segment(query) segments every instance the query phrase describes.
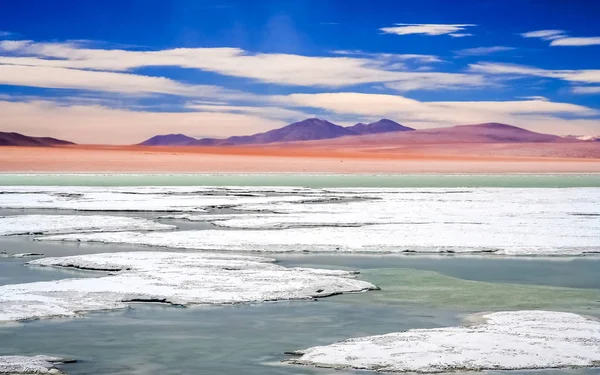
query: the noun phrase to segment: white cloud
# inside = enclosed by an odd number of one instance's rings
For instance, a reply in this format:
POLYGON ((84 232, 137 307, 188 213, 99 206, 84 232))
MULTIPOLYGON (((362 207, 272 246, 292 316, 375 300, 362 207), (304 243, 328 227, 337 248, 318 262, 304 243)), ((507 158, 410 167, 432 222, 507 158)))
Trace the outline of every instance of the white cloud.
POLYGON ((206 112, 229 113, 236 113, 252 115, 257 115, 265 118, 283 120, 290 122, 298 121, 305 118, 314 117, 314 113, 308 113, 296 110, 278 107, 266 106, 247 106, 216 104, 198 102, 194 102, 186 104, 186 108, 206 112))
POLYGON ((406 54, 384 53, 374 53, 366 52, 359 50, 335 50, 330 52, 332 53, 340 55, 368 57, 385 60, 386 59, 390 59, 405 61, 413 61, 423 63, 438 63, 444 61, 435 55, 419 54, 406 54))
POLYGON ((455 51, 458 55, 473 56, 478 56, 487 55, 499 52, 504 52, 509 51, 517 49, 513 47, 501 46, 492 46, 490 47, 480 47, 464 49, 455 51))
POLYGON ((227 90, 216 86, 202 85, 191 85, 182 83, 163 77, 154 77, 135 74, 84 70, 36 66, 0 65, 0 84, 33 87, 90 90, 131 94, 166 94, 195 97, 218 97, 243 98, 250 95, 232 90, 227 90))
POLYGON ((489 79, 482 75, 466 74, 449 74, 433 72, 415 72, 404 76, 403 79, 399 79, 394 82, 385 83, 385 87, 401 92, 417 90, 463 90, 468 89, 499 86, 494 80, 489 79))
POLYGON ((539 38, 545 40, 552 40, 554 39, 563 37, 565 35, 565 31, 561 30, 536 30, 538 31, 533 31, 520 34, 522 37, 529 38, 539 38))
POLYGON ((420 34, 433 36, 449 34, 454 34, 455 37, 466 36, 459 33, 467 29, 465 28, 477 26, 473 24, 410 24, 398 23, 391 27, 380 28, 379 30, 387 34, 405 35, 414 34, 420 34))
POLYGON ((548 70, 532 67, 512 64, 490 63, 481 62, 476 64, 470 64, 469 67, 470 71, 478 73, 493 74, 505 74, 542 77, 559 79, 571 82, 584 83, 600 83, 600 70, 548 70))
POLYGON ((564 38, 554 39, 550 44, 552 46, 583 46, 600 45, 600 37, 568 37, 564 38))
POLYGON ((450 33, 449 35, 453 37, 460 38, 464 37, 473 36, 473 34, 469 33, 450 33))
POLYGON ((532 100, 549 101, 549 99, 543 96, 524 96, 522 97, 518 97, 521 99, 532 100))
MULTIPOLYGON (((445 82, 462 80, 468 74, 448 73, 430 73, 424 80, 422 72, 404 71, 403 61, 438 62, 437 57, 432 55, 398 54, 372 54, 360 57, 320 57, 284 54, 251 54, 238 48, 196 48, 155 51, 133 51, 78 48, 76 45, 67 43, 37 43, 25 42, 18 46, 0 42, 0 50, 10 51, 13 56, 0 56, 0 64, 54 68, 65 68, 87 70, 125 71, 146 66, 174 66, 204 70, 228 76, 247 78, 262 82, 286 85, 328 87, 340 87, 371 83, 382 83, 395 82, 406 87, 406 81, 421 81, 420 85, 409 85, 417 89, 428 89, 425 84, 430 83, 435 84, 429 89, 447 88, 448 84, 436 85, 436 77, 445 82)), ((482 77, 475 77, 464 80, 463 86, 477 80, 476 86, 486 85, 482 77)), ((168 90, 184 91, 188 89, 187 87, 169 88, 168 90)), ((28 85, 34 78, 27 78, 28 85)), ((50 78, 37 77, 45 81, 50 78)))
POLYGON ((420 128, 442 127, 451 125, 490 122, 502 122, 545 132, 564 133, 566 129, 575 129, 585 134, 593 130, 600 131, 600 120, 591 117, 599 115, 598 111, 588 107, 567 103, 560 103, 543 100, 442 102, 423 102, 397 95, 389 95, 354 93, 324 93, 322 94, 294 94, 275 98, 276 102, 303 107, 310 107, 330 111, 340 115, 351 115, 369 117, 389 117, 409 126, 420 128), (563 119, 565 115, 575 119, 563 119))
POLYGON ((583 46, 600 45, 600 37, 572 37, 568 36, 566 32, 562 30, 539 30, 537 31, 528 32, 520 34, 520 35, 527 38, 539 38, 543 40, 547 40, 551 41, 550 46, 583 46))
POLYGON ((42 101, 20 102, 0 101, 0 113, 2 113, 2 130, 23 133, 28 135, 56 137, 80 143, 132 144, 137 143, 157 134, 174 133, 182 133, 190 135, 222 137, 260 132, 283 126, 286 122, 254 115, 209 111, 211 112, 150 112, 108 108, 103 106, 85 105, 64 106, 50 101, 42 101))
POLYGON ((571 91, 576 94, 600 94, 600 86, 576 86, 578 87, 573 87, 571 91))

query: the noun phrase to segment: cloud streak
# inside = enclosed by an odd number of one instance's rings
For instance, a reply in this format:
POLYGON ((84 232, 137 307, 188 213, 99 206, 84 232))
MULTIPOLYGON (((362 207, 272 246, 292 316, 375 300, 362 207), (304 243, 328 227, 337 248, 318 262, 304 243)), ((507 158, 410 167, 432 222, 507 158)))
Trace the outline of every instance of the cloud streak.
POLYGON ((252 95, 237 91, 224 89, 218 86, 185 84, 163 77, 156 77, 125 73, 95 71, 39 66, 7 65, 0 65, 0 84, 7 85, 47 88, 73 89, 109 92, 135 95, 154 94, 164 94, 194 97, 219 97, 243 99, 252 95))
POLYGON ((412 24, 398 23, 391 27, 385 27, 378 29, 386 34, 404 35, 417 34, 433 36, 447 35, 458 37, 468 36, 472 34, 460 33, 464 31, 468 29, 466 28, 478 26, 474 24, 412 24))
POLYGON ((551 41, 549 46, 585 46, 600 45, 600 37, 574 37, 568 36, 565 30, 539 30, 519 34, 526 38, 538 38, 544 40, 551 41))
POLYGON ((539 68, 513 64, 491 63, 482 62, 475 64, 470 64, 469 68, 472 72, 490 74, 532 76, 559 79, 570 82, 579 83, 600 83, 600 70, 548 70, 539 68))
MULTIPOLYGON (((321 57, 286 54, 253 54, 238 48, 184 48, 155 51, 135 51, 80 48, 70 43, 37 43, 26 41, 12 42, 10 43, 0 42, 0 49, 13 55, 0 57, 0 64, 63 69, 95 70, 124 72, 143 67, 154 66, 174 66, 201 70, 228 76, 243 78, 263 83, 293 86, 322 87, 336 88, 363 84, 396 82, 397 86, 412 90, 451 88, 451 82, 462 81, 461 86, 473 84, 474 88, 486 85, 483 77, 460 73, 406 71, 402 61, 438 62, 436 57, 431 55, 399 54, 375 54, 359 57, 337 56, 333 57, 321 57), (421 83, 406 84, 412 81, 421 83), (430 85, 437 82, 444 83, 430 85)), ((184 91, 188 89, 183 87, 175 88, 165 82, 169 91, 184 91)), ((31 79, 24 79, 31 85, 31 79)))
POLYGON ((466 56, 479 56, 488 55, 496 53, 501 52, 511 51, 516 49, 515 47, 499 46, 493 46, 489 47, 480 47, 464 49, 455 51, 456 54, 466 56))

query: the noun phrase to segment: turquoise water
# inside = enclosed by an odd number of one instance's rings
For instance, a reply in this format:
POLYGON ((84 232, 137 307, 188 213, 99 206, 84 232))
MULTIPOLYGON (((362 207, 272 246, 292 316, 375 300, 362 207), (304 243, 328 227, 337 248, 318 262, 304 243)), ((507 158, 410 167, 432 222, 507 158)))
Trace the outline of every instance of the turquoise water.
POLYGON ((580 187, 600 187, 600 174, 540 174, 486 175, 376 175, 359 174, 351 175, 308 174, 0 174, 0 186, 19 186, 23 185, 36 186, 189 186, 299 186, 320 188, 333 187, 487 187, 551 188, 580 187))
MULTIPOLYGON (((63 369, 70 375, 108 374, 131 375, 201 374, 248 375, 350 375, 369 374, 361 371, 338 371, 286 365, 280 362, 286 358, 285 352, 317 345, 323 345, 347 338, 401 331, 414 328, 429 328, 459 325, 464 315, 473 312, 520 308, 541 308, 581 312, 598 317, 599 294, 597 261, 579 258, 558 262, 544 258, 530 260, 508 259, 504 261, 483 258, 391 256, 369 257, 329 257, 309 256, 281 258, 281 263, 290 266, 307 264, 324 267, 336 267, 341 263, 350 268, 363 268, 361 277, 379 284, 383 290, 358 294, 337 296, 313 302, 283 302, 221 306, 200 306, 180 308, 155 304, 132 304, 128 309, 91 313, 79 318, 32 321, 18 326, 0 326, 0 355, 41 353, 78 359, 78 363, 67 365, 63 369), (581 275, 578 287, 573 288, 573 275, 581 275), (520 280, 518 285, 505 283, 513 278, 520 280), (561 285, 555 288, 543 284, 561 285), (484 280, 487 273, 492 280, 484 280)), ((53 272, 37 267, 26 268, 23 260, 4 258, 0 262, 8 277, 14 277, 24 270, 17 281, 30 282, 49 279, 53 272)), ((598 374, 598 369, 556 370, 497 372, 501 374, 537 375, 598 374)), ((78 248, 82 252, 95 251, 102 248, 106 251, 121 250, 108 245, 78 248)), ((54 278, 72 277, 75 275, 55 273, 54 278)))

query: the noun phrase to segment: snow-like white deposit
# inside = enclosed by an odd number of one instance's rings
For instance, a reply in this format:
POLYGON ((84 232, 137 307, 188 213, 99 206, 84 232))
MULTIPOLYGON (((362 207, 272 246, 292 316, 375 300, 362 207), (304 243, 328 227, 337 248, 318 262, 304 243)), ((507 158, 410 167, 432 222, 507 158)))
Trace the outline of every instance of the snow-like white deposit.
POLYGON ((35 356, 0 356, 0 374, 13 375, 38 374, 62 374, 56 366, 65 363, 66 360, 61 358, 42 355, 37 355, 35 356))
POLYGON ((483 315, 484 322, 475 326, 409 330, 405 332, 351 339, 326 346, 315 347, 296 352, 300 357, 290 360, 291 363, 324 367, 365 369, 386 372, 407 372, 430 373, 461 371, 532 369, 600 366, 600 322, 570 313, 539 311, 515 311, 511 312, 500 312, 483 315))
POLYGON ((23 209, 57 209, 87 211, 143 211, 170 212, 174 211, 203 212, 206 208, 238 205, 243 204, 271 204, 277 202, 298 202, 328 200, 345 194, 331 193, 324 197, 302 189, 295 192, 287 188, 277 195, 268 196, 263 193, 264 189, 200 188, 178 187, 164 188, 139 187, 133 188, 107 187, 57 187, 0 187, 0 208, 23 209))
POLYGON ((211 222, 221 229, 164 233, 139 234, 135 233, 79 234, 42 238, 47 240, 88 241, 138 244, 192 249, 285 252, 295 251, 350 252, 488 252, 507 255, 574 255, 600 252, 600 188, 549 189, 545 188, 515 189, 511 188, 443 189, 324 189, 256 188, 141 188, 137 193, 135 188, 73 188, 70 196, 60 187, 39 188, 15 188, 0 196, 0 207, 35 207, 83 209, 135 209, 149 211, 187 211, 182 214, 168 214, 172 218, 211 222), (195 212, 224 206, 237 210, 236 214, 199 214, 195 212))
POLYGON ((359 253, 395 253, 412 252, 435 253, 443 252, 460 253, 474 253, 483 252, 504 255, 578 255, 600 251, 599 229, 595 225, 566 228, 547 227, 531 228, 527 226, 495 227, 490 225, 461 223, 439 225, 425 224, 389 224, 354 227, 319 227, 260 230, 194 230, 171 232, 158 232, 144 233, 134 232, 75 234, 40 237, 39 240, 134 244, 174 248, 229 251, 284 252, 336 252, 359 253))
POLYGON ((82 232, 96 232, 127 231, 138 230, 142 231, 175 229, 175 226, 162 224, 147 219, 139 218, 116 216, 95 216, 73 215, 21 215, 17 216, 12 216, 0 217, 0 236, 12 235, 35 234, 52 234, 82 232))
POLYGON ((32 260, 29 264, 41 266, 51 266, 110 271, 109 275, 96 278, 72 279, 0 286, 0 321, 13 321, 54 317, 71 317, 87 311, 122 308, 129 302, 160 302, 180 305, 199 304, 228 304, 265 301, 313 299, 346 292, 360 292, 376 288, 372 284, 353 278, 353 273, 348 271, 301 268, 287 268, 273 263, 269 258, 203 253, 138 252, 83 255, 32 260))

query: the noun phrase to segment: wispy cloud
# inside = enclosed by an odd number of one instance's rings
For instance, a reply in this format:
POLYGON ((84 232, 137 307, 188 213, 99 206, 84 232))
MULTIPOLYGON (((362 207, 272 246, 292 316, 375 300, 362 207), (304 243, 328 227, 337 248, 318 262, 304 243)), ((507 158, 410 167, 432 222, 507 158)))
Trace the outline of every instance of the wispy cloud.
POLYGON ((545 40, 551 40, 563 37, 565 36, 566 32, 562 30, 538 30, 519 34, 523 37, 528 38, 539 38, 545 40))
POLYGON ((438 63, 444 61, 440 57, 435 55, 419 54, 407 54, 385 53, 375 53, 367 52, 359 50, 335 50, 330 53, 341 55, 354 56, 372 58, 383 60, 392 60, 409 61, 413 61, 423 63, 438 63))
POLYGON ((13 35, 13 33, 12 32, 4 31, 0 30, 0 37, 7 37, 13 35))
MULTIPOLYGON (((437 62, 438 58, 431 55, 372 54, 368 56, 351 57, 347 56, 324 57, 287 54, 271 54, 261 53, 255 54, 236 48, 187 48, 153 51, 132 51, 117 49, 98 49, 80 48, 76 45, 67 43, 36 43, 24 41, 20 43, 0 43, 0 49, 12 54, 8 56, 0 56, 0 64, 20 66, 23 71, 28 67, 66 69, 70 69, 71 75, 79 74, 83 80, 84 70, 127 71, 146 66, 175 66, 185 68, 192 68, 228 76, 248 78, 259 82, 294 86, 341 87, 371 83, 382 83, 418 81, 420 85, 410 85, 415 89, 435 89, 448 86, 449 82, 459 82, 463 86, 476 81, 476 87, 485 86, 485 80, 475 74, 465 79, 470 74, 437 72, 425 73, 408 70, 400 63, 407 60, 437 62), (438 85, 428 88, 427 83, 435 83, 437 79, 448 83, 443 86, 438 85)), ((46 82, 51 80, 60 85, 62 80, 45 76, 40 72, 31 76, 18 76, 29 85, 35 80, 46 82)), ((194 89, 182 84, 177 85, 165 78, 161 78, 162 86, 167 86, 169 92, 175 91, 179 93, 194 89)), ((80 85, 101 84, 96 79, 80 85)), ((9 78, 17 86, 17 76, 9 78)))
POLYGON ((554 40, 549 44, 552 46, 583 46, 600 45, 600 37, 567 37, 563 38, 559 38, 554 40))
POLYGON ((163 77, 155 77, 136 74, 95 71, 37 66, 9 65, 0 65, 0 84, 7 85, 47 88, 54 88, 88 90, 136 95, 149 94, 164 94, 194 97, 212 97, 245 98, 250 95, 238 91, 225 89, 217 86, 205 85, 196 85, 186 84, 163 77))
POLYGON ((472 34, 464 33, 460 33, 470 27, 477 26, 474 24, 412 24, 398 23, 391 27, 380 28, 379 30, 387 34, 405 35, 414 34, 420 34, 433 36, 444 35, 450 35, 456 37, 470 36, 472 34))
POLYGON ((470 64, 469 68, 471 72, 490 74, 533 76, 559 79, 571 82, 584 83, 600 83, 600 70, 549 70, 533 67, 521 65, 511 64, 493 63, 482 62, 475 64, 470 64))
POLYGON ((470 56, 479 56, 488 55, 500 52, 504 52, 513 50, 517 49, 515 47, 499 46, 492 46, 490 47, 480 47, 464 49, 455 51, 455 53, 459 55, 470 56))
POLYGON ((520 34, 522 36, 528 38, 539 38, 543 40, 551 41, 549 46, 583 46, 600 45, 600 37, 572 37, 568 35, 565 31, 561 30, 540 30, 536 31, 533 31, 520 34))
POLYGON ((449 35, 453 37, 460 38, 465 37, 472 36, 475 34, 467 33, 450 33, 449 35))
POLYGON ((573 87, 571 91, 576 94, 600 94, 600 86, 575 86, 577 87, 573 87))

